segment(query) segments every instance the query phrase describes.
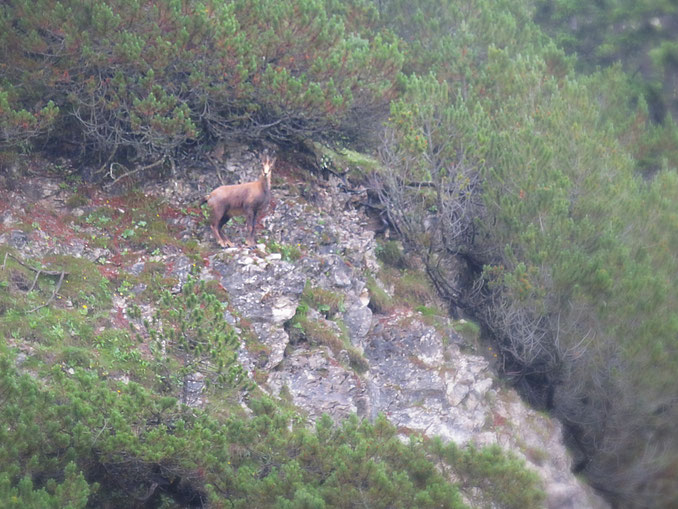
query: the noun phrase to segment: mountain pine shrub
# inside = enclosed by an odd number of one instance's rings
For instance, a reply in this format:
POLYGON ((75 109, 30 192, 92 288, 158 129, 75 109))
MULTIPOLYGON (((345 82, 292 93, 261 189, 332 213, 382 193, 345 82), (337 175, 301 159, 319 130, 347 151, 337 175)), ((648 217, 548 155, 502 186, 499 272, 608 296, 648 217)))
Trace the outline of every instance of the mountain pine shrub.
POLYGON ((52 1, 13 0, 2 6, 0 21, 0 66, 3 70, 0 89, 0 142, 6 145, 29 141, 54 126, 50 139, 55 146, 66 144, 84 155, 97 155, 103 159, 159 160, 174 157, 176 149, 196 140, 218 138, 251 140, 265 138, 284 143, 307 137, 330 141, 364 129, 367 119, 384 111, 394 92, 395 79, 403 61, 394 37, 364 30, 357 33, 352 17, 371 17, 369 5, 358 2, 339 9, 314 0, 279 2, 268 0, 225 2, 182 2, 156 1, 149 4, 123 0, 94 4, 80 0, 52 1))
MULTIPOLYGON (((617 67, 587 76, 575 75, 572 61, 530 26, 518 34, 515 28, 531 24, 515 10, 483 10, 481 1, 465 11, 450 1, 453 18, 422 16, 419 34, 397 26, 410 40, 442 40, 451 29, 465 35, 438 49, 461 69, 406 78, 404 97, 394 102, 380 154, 385 167, 375 185, 390 218, 409 246, 421 255, 438 289, 458 305, 475 314, 494 335, 503 353, 506 370, 531 401, 553 410, 567 425, 582 458, 577 467, 588 474, 594 485, 628 504, 670 506, 674 496, 663 479, 673 478, 677 459, 674 430, 676 387, 671 381, 678 365, 675 276, 677 258, 671 249, 678 237, 669 203, 676 203, 675 170, 666 158, 660 166, 641 161, 649 139, 655 148, 666 134, 648 128, 647 106, 641 101, 634 105, 627 100, 628 80, 617 67), (457 278, 458 267, 468 268, 476 277, 460 286, 457 278), (655 165, 654 179, 644 180, 637 171, 655 165), (463 29, 468 25, 484 27, 470 34, 463 29)), ((388 3, 400 13, 414 7, 388 3)))

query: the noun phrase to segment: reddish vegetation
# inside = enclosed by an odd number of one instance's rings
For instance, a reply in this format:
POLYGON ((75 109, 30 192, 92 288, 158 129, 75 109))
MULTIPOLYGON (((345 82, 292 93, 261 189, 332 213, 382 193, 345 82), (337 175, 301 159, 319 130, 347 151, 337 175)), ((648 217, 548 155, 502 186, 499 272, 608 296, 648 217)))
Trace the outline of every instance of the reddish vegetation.
POLYGON ((187 214, 193 214, 200 215, 202 211, 198 208, 187 208, 185 214, 181 211, 169 205, 165 205, 159 213, 160 218, 164 220, 172 219, 176 219, 187 214))
POLYGON ((500 415, 496 413, 493 413, 493 423, 494 427, 502 427, 506 425, 506 419, 500 415))
POLYGON ((129 329, 129 322, 125 316, 122 308, 118 307, 116 311, 112 316, 113 326, 120 329, 129 329))
POLYGON ((130 206, 129 197, 121 196, 111 196, 107 195, 101 191, 94 191, 91 196, 90 205, 98 207, 108 207, 112 209, 125 209, 130 206))
MULTIPOLYGON (((143 230, 135 230, 135 225, 143 219, 150 227, 152 220, 169 222, 186 216, 197 222, 202 220, 202 212, 200 208, 180 209, 169 204, 164 204, 154 197, 137 192, 116 196, 107 195, 103 190, 80 185, 77 193, 88 198, 85 210, 93 212, 102 210, 101 216, 109 219, 106 224, 86 221, 87 215, 77 219, 66 209, 60 209, 70 196, 66 188, 58 194, 58 204, 49 199, 31 203, 27 196, 17 196, 17 200, 0 200, 0 215, 11 210, 13 222, 5 224, 0 220, 0 234, 20 229, 26 232, 31 242, 46 248, 51 252, 67 253, 73 245, 78 252, 82 246, 92 250, 97 244, 108 249, 104 263, 97 264, 97 269, 102 276, 111 281, 118 280, 128 264, 139 260, 144 241, 154 234, 143 235, 143 230), (140 233, 125 239, 124 232, 130 229, 140 233), (12 202, 29 204, 23 208, 11 207, 12 202)), ((44 181, 39 179, 26 179, 22 189, 27 189, 31 186, 42 186, 44 181)), ((177 253, 185 249, 185 245, 177 240, 176 245, 177 253)), ((201 254, 204 266, 210 265, 207 254, 201 254)), ((166 270, 171 271, 173 267, 170 262, 166 270)))
POLYGON ((100 274, 104 277, 109 280, 114 280, 118 278, 119 274, 119 266, 100 265, 96 268, 98 268, 100 274))

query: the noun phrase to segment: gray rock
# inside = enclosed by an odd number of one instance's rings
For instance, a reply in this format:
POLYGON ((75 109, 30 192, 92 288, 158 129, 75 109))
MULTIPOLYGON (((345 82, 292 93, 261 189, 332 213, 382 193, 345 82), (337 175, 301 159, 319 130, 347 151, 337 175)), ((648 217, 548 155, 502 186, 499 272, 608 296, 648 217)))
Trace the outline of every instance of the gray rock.
POLYGON ((331 354, 324 346, 313 350, 298 349, 286 358, 283 367, 269 374, 268 384, 274 394, 279 395, 284 386, 291 396, 293 402, 313 419, 320 417, 324 412, 336 419, 343 419, 358 411, 359 403, 363 397, 365 389, 359 381, 357 375, 347 370, 340 364, 332 359, 331 354))
POLYGON ((226 321, 229 325, 234 326, 237 324, 237 319, 227 310, 223 312, 223 316, 226 321))
POLYGON ((331 278, 333 283, 335 287, 342 288, 349 288, 352 284, 353 277, 352 271, 348 265, 339 258, 337 257, 336 261, 332 270, 331 278))
POLYGON ((186 282, 190 273, 193 264, 188 257, 180 253, 178 256, 169 256, 166 261, 166 264, 168 268, 168 275, 177 279, 178 283, 171 289, 172 293, 178 293, 186 282))
POLYGON ((128 270, 129 273, 136 276, 139 276, 142 272, 145 267, 145 262, 141 261, 132 265, 128 270))
POLYGON ((270 350, 264 364, 260 366, 267 370, 271 370, 277 367, 283 359, 286 348, 289 342, 289 336, 282 327, 263 322, 255 322, 253 325, 254 330, 262 343, 270 350))
POLYGON ((212 264, 222 286, 228 291, 232 298, 231 302, 242 315, 253 321, 260 322, 268 322, 279 326, 294 316, 297 307, 306 282, 306 278, 303 272, 296 270, 294 265, 285 262, 269 263, 261 259, 256 260, 251 256, 246 254, 233 260, 228 260, 222 255, 216 255, 213 259, 212 264))
POLYGON ((6 211, 0 215, 0 222, 4 225, 2 226, 8 227, 15 223, 16 221, 11 212, 11 211, 8 210, 6 211))
POLYGON ((28 242, 28 238, 26 233, 20 230, 14 230, 10 232, 9 241, 9 245, 17 249, 23 249, 28 242))
POLYGON ((352 305, 343 315, 343 319, 348 329, 350 339, 354 346, 362 346, 365 338, 370 330, 372 323, 372 313, 371 309, 364 305, 358 300, 356 304, 352 305))
POLYGON ((88 259, 95 262, 110 257, 111 253, 110 250, 103 248, 95 248, 89 251, 83 252, 83 255, 88 259))
POLYGON ((182 403, 190 407, 196 408, 197 407, 203 407, 206 402, 204 396, 205 386, 205 375, 199 372, 197 372, 187 376, 184 380, 184 384, 182 398, 182 403))
POLYGON ((143 293, 146 289, 147 285, 143 283, 140 283, 131 288, 131 292, 136 295, 143 293))

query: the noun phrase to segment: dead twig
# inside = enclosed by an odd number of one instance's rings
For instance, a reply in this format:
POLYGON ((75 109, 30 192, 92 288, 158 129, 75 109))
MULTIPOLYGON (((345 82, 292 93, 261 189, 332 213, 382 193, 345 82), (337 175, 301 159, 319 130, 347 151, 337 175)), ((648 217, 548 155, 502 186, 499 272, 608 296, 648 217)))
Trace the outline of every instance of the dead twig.
MULTIPOLYGON (((105 171, 106 171, 106 167, 107 167, 114 157, 117 151, 118 147, 118 145, 116 144, 110 155, 100 168, 93 173, 98 174, 99 174, 105 171)), ((111 166, 110 172, 112 173, 112 168, 111 166)))
POLYGON ((33 290, 42 271, 40 268, 39 270, 37 270, 35 277, 31 286, 28 291, 29 292, 31 292, 33 290))
MULTIPOLYGON (((30 311, 30 312, 34 312, 42 308, 47 306, 53 301, 59 290, 66 274, 65 271, 62 271, 59 280, 47 302, 46 302, 42 305, 38 306, 30 311)), ((37 275, 36 278, 37 280, 37 275)))
MULTIPOLYGON (((35 272, 40 272, 46 275, 53 276, 58 276, 64 272, 62 271, 53 271, 42 269, 38 269, 24 262, 20 259, 8 252, 5 255, 4 262, 2 268, 4 271, 6 262, 8 256, 14 259, 18 263, 26 268, 35 272)), ((64 273, 67 275, 69 273, 64 273)))
POLYGON ((36 272, 36 274, 32 284, 28 291, 29 292, 35 288, 38 279, 41 274, 52 276, 59 276, 59 279, 49 299, 42 305, 30 310, 29 312, 34 312, 49 305, 54 299, 58 293, 65 277, 69 273, 63 270, 59 271, 54 271, 35 268, 13 255, 7 252, 3 261, 2 270, 5 270, 7 258, 10 257, 22 266, 32 271, 36 272))
MULTIPOLYGON (((164 163, 166 159, 164 155, 163 157, 152 163, 148 165, 136 168, 125 173, 116 178, 111 182, 102 186, 106 189, 110 188, 122 179, 126 177, 134 174, 138 172, 151 169, 156 167, 164 163)), ((111 178, 113 178, 113 168, 112 170, 113 162, 111 165, 110 174, 111 178)))
POLYGON ((215 170, 221 185, 226 185, 226 183, 223 178, 219 168, 219 164, 217 162, 211 155, 207 154, 207 158, 215 170))

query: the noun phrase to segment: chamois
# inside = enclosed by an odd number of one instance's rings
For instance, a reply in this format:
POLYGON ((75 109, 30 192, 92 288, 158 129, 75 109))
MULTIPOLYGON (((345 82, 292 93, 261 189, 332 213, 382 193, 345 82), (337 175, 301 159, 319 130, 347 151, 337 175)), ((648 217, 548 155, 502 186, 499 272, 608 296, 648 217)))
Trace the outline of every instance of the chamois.
POLYGON ((234 245, 221 233, 222 227, 234 216, 245 216, 248 230, 247 239, 247 247, 254 246, 254 233, 257 220, 270 201, 271 171, 275 161, 267 156, 261 161, 263 166, 262 173, 259 179, 255 181, 234 185, 225 185, 218 187, 203 198, 202 203, 207 202, 211 210, 211 220, 210 227, 215 236, 218 243, 223 247, 234 245))

